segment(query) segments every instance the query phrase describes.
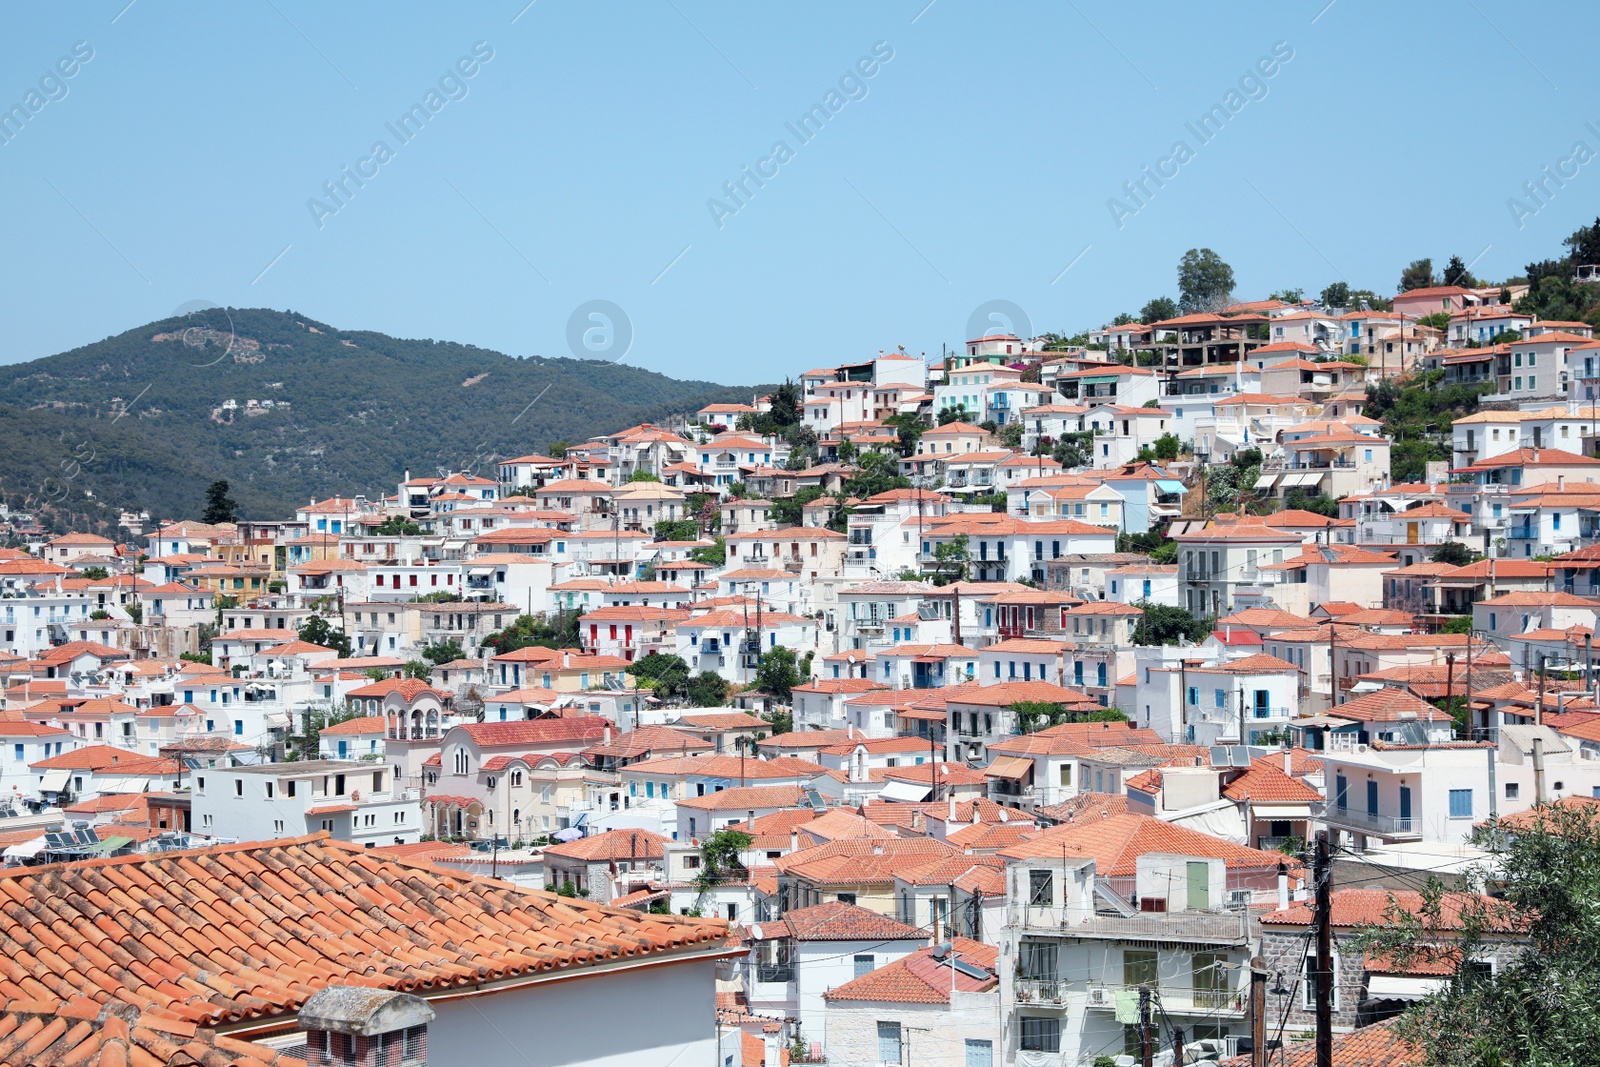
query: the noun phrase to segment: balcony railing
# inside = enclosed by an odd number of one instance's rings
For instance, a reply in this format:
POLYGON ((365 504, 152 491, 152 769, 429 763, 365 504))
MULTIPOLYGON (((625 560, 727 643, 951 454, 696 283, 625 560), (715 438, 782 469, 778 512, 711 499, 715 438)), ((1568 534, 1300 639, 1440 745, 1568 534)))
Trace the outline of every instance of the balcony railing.
POLYGON ((1329 823, 1372 833, 1388 838, 1413 838, 1421 836, 1419 820, 1416 816, 1394 816, 1334 805, 1326 808, 1323 818, 1329 823))

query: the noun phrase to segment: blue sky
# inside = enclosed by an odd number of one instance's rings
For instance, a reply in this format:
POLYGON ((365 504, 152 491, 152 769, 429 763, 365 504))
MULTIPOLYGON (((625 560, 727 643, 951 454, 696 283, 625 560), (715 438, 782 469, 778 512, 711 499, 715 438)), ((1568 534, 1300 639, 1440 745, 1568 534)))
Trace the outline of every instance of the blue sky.
POLYGON ((1570 157, 1577 141, 1600 153, 1600 70, 1592 63, 1593 5, 1500 3, 1379 4, 1353 0, 1226 4, 904 2, 737 6, 678 0, 576 5, 568 0, 442 5, 332 5, 276 0, 217 5, 117 1, 7 9, 0 38, 0 104, 38 107, 0 148, 6 255, 0 262, 0 363, 39 358, 169 315, 191 301, 291 309, 337 326, 468 342, 518 355, 566 355, 573 309, 600 298, 624 308, 634 332, 628 361, 675 376, 759 382, 902 345, 915 354, 962 342, 973 310, 998 298, 1023 308, 1035 330, 1078 331, 1175 289, 1175 264, 1187 247, 1211 246, 1235 267, 1240 297, 1337 281, 1388 292, 1410 258, 1459 254, 1491 279, 1512 275, 1600 212, 1600 161, 1566 164, 1566 182, 1536 205, 1522 187, 1570 157), (433 89, 437 110, 404 142, 389 127, 433 89), (1171 175, 1140 203, 1123 192, 1146 168, 1171 175), (348 169, 371 175, 340 204, 323 191, 348 169), (736 202, 723 191, 748 168, 772 175, 736 202), (816 104, 829 116, 804 141, 790 128, 816 104), (1510 198, 1535 211, 1514 219, 1510 198))

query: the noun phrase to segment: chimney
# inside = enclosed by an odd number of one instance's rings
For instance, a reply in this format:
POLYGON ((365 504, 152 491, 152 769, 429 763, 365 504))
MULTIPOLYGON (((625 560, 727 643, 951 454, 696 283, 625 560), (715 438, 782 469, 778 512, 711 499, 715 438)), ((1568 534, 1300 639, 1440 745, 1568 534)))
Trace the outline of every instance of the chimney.
POLYGON ((853 741, 854 736, 853 731, 853 723, 847 723, 847 739, 853 741))
POLYGON ((912 816, 911 827, 912 832, 921 834, 924 830, 924 822, 923 813, 920 809, 913 812, 912 816))
POLYGON ((1283 771, 1286 776, 1292 776, 1292 753, 1290 749, 1286 747, 1283 751, 1283 771))
POLYGON ((329 986, 312 995, 299 1012, 298 1023, 306 1033, 307 1061, 313 1067, 358 1067, 377 1064, 381 1056, 384 1067, 425 1067, 427 1060, 427 1027, 437 1014, 422 998, 409 994, 362 987, 329 986))
POLYGON ((612 741, 612 732, 611 725, 608 723, 604 728, 604 745, 610 745, 612 741))
POLYGON ((1564 491, 1564 485, 1565 477, 1563 473, 1557 476, 1557 491, 1560 492, 1564 491))
POLYGON ((1286 910, 1289 906, 1289 883, 1287 869, 1284 863, 1279 862, 1277 873, 1278 911, 1286 910))
POLYGON ((790 851, 794 852, 799 850, 798 832, 798 828, 792 828, 790 839, 790 851))
MULTIPOLYGON (((956 798, 952 793, 948 798, 948 808, 947 823, 954 823, 957 817, 956 798)), ((976 813, 976 804, 974 809, 976 813)))

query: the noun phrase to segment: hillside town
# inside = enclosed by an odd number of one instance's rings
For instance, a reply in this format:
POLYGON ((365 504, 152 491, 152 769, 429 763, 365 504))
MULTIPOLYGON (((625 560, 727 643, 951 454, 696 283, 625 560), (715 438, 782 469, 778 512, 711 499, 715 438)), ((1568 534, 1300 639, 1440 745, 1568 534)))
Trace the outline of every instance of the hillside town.
MULTIPOLYGON (((1304 1063, 1321 1035, 1337 1064, 1422 1063, 1393 1020, 1454 975, 1437 955, 1377 952, 1363 939, 1402 916, 1444 943, 1462 932, 1469 891, 1433 896, 1490 858, 1480 830, 1600 806, 1600 715, 1592 646, 1600 610, 1600 343, 1589 324, 1521 314, 1507 286, 1428 285, 1398 293, 1386 311, 1275 297, 1090 331, 1083 343, 991 332, 934 359, 896 349, 804 371, 758 395, 464 469, 406 470, 391 495, 309 497, 290 514, 243 519, 218 481, 201 516, 152 522, 133 500, 118 536, 44 532, 34 516, 12 510, 0 559, 0 986, 8 998, 0 1060, 82 1062, 112 1043, 140 1062, 375 1064, 505 1059, 507 1043, 538 1040, 550 1063, 1109 1066, 1304 1063), (1474 412, 1432 428, 1450 459, 1421 458, 1384 430, 1393 395, 1461 386, 1480 391, 1474 412)), ((1501 967, 1529 945, 1522 928, 1493 928, 1471 965, 1501 967)))

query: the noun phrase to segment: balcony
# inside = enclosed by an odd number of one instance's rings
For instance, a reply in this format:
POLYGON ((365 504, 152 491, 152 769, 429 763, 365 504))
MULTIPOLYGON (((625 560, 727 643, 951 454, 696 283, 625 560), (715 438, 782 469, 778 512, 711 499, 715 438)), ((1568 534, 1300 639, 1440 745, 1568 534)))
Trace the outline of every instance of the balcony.
POLYGON ((1322 817, 1328 825, 1390 840, 1416 840, 1421 838, 1420 819, 1415 815, 1406 817, 1387 815, 1335 805, 1326 808, 1322 817))
POLYGON ((1247 912, 1217 912, 1139 913, 1127 916, 1097 913, 1088 921, 1061 923, 1028 921, 1041 912, 1047 917, 1056 916, 1054 909, 1024 908, 1022 918, 1024 927, 1082 939, 1130 940, 1242 946, 1249 941, 1247 912))

